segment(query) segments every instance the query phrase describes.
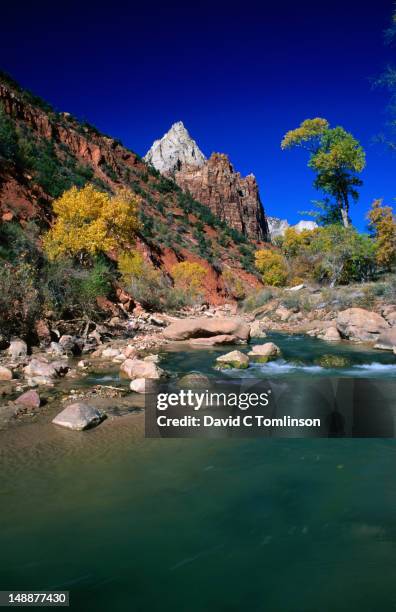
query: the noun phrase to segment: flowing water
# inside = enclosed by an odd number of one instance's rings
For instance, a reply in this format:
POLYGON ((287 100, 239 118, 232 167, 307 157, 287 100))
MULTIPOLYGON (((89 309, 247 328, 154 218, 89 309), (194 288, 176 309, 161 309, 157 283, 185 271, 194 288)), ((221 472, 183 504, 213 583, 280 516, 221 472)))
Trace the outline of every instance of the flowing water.
MULTIPOLYGON (((396 445, 394 440, 350 439, 149 440, 143 438, 144 416, 132 414, 111 420, 88 432, 70 432, 42 422, 16 426, 0 435, 0 589, 69 590, 72 611, 211 611, 360 612, 396 609, 396 524, 394 514, 396 503, 396 445)), ((347 353, 351 365, 336 376, 349 376, 364 367, 368 375, 388 379, 394 376, 395 358, 391 354, 345 345, 329 346, 316 340, 276 336, 284 361, 256 367, 259 375, 267 376, 266 368, 277 377, 308 377, 324 375, 314 362, 320 353, 347 353)), ((219 350, 167 350, 161 365, 175 374, 193 370, 209 373, 219 350)))

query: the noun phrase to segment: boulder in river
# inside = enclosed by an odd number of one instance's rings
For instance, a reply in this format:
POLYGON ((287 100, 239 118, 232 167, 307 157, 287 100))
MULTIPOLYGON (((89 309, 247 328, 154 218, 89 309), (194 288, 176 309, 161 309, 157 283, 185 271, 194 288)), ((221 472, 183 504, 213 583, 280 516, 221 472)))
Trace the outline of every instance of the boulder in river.
POLYGON ((246 369, 249 364, 249 360, 248 356, 237 350, 228 353, 224 355, 219 356, 216 360, 218 369, 223 369, 234 368, 239 369, 246 369))
POLYGON ((159 379, 163 375, 163 371, 154 363, 138 359, 126 359, 121 365, 120 369, 121 373, 125 375, 132 380, 137 378, 152 379, 159 379))
POLYGON ((280 348, 275 344, 271 342, 268 342, 262 345, 254 345, 248 355, 253 358, 257 361, 264 363, 270 360, 275 359, 281 354, 280 348))
POLYGON ((389 329, 389 325, 385 319, 377 313, 360 308, 349 308, 339 313, 336 322, 337 328, 341 336, 355 342, 376 342, 380 334, 384 331, 389 329))
POLYGON ((95 426, 102 422, 105 417, 105 414, 95 407, 91 405, 81 402, 77 402, 70 405, 63 410, 53 419, 52 423, 67 428, 79 431, 87 429, 95 426))
POLYGON ((240 341, 246 342, 249 338, 250 334, 250 326, 238 317, 215 317, 211 318, 203 317, 190 319, 190 318, 178 320, 172 323, 164 330, 163 334, 166 339, 179 341, 186 340, 193 338, 199 338, 222 335, 233 335, 240 341))

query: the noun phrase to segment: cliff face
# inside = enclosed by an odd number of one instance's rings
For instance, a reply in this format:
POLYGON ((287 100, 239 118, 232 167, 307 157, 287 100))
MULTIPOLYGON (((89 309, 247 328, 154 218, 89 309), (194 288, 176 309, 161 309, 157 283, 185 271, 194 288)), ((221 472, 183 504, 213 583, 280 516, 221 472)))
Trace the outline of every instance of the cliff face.
POLYGON ((260 198, 258 186, 255 178, 252 174, 244 178, 235 171, 226 154, 213 153, 207 161, 204 156, 181 122, 173 125, 167 134, 161 139, 155 142, 144 158, 164 175, 171 176, 184 191, 190 193, 193 198, 209 207, 214 214, 227 223, 230 227, 239 231, 250 239, 257 241, 269 241, 269 235, 268 226, 260 198))
POLYGON ((199 167, 193 166, 183 166, 180 170, 176 171, 174 177, 176 182, 184 191, 188 191, 195 199, 208 206, 219 218, 251 239, 259 241, 268 241, 268 228, 260 198, 257 182, 253 175, 249 175, 245 178, 235 171, 227 156, 223 154, 213 153, 207 162, 199 167))

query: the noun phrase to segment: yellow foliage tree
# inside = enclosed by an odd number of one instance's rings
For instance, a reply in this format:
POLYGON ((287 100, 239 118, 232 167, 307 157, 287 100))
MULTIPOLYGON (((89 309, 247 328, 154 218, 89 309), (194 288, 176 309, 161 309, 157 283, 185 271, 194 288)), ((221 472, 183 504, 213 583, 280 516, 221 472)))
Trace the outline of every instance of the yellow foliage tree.
POLYGON ((263 249, 255 252, 255 263, 256 267, 261 274, 264 284, 279 287, 285 285, 288 277, 288 269, 287 264, 281 253, 268 249, 263 249))
POLYGON ((371 210, 368 214, 369 223, 371 228, 375 243, 376 251, 376 260, 379 265, 389 269, 396 260, 396 223, 391 206, 383 206, 381 198, 373 201, 371 210))
POLYGON ((282 243, 282 249, 286 256, 295 256, 299 254, 306 247, 310 245, 312 241, 318 233, 318 229, 310 230, 305 229, 299 232, 293 227, 288 227, 285 232, 282 243))
POLYGON ((129 280, 130 277, 138 278, 142 273, 145 266, 144 256, 139 251, 129 252, 125 251, 119 255, 118 260, 118 268, 124 280, 129 280))
POLYGON ((173 278, 175 286, 188 292, 193 295, 196 295, 202 291, 202 285, 208 271, 201 265, 197 263, 185 261, 186 262, 181 262, 174 265, 171 270, 171 274, 173 278))
POLYGON ((92 185, 88 185, 80 189, 73 187, 52 203, 53 209, 57 217, 54 225, 44 238, 44 249, 50 259, 56 259, 63 256, 71 256, 87 254, 94 255, 100 252, 107 252, 113 249, 121 248, 132 242, 139 226, 138 217, 138 209, 140 202, 137 196, 127 189, 121 189, 113 196, 99 191, 92 185))

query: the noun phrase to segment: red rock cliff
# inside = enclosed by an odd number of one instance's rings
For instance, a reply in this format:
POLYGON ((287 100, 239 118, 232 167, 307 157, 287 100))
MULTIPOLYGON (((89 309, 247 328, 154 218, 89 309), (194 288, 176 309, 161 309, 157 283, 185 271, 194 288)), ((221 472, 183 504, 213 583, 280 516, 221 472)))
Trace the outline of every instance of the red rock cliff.
POLYGON ((260 199, 258 187, 254 174, 244 178, 235 171, 226 154, 213 153, 209 159, 202 166, 183 166, 174 176, 177 183, 184 191, 188 191, 195 199, 206 205, 219 217, 231 226, 254 240, 262 241, 268 240, 268 227, 260 199))

